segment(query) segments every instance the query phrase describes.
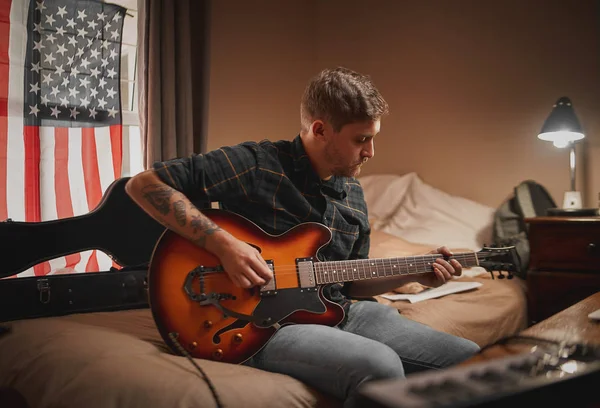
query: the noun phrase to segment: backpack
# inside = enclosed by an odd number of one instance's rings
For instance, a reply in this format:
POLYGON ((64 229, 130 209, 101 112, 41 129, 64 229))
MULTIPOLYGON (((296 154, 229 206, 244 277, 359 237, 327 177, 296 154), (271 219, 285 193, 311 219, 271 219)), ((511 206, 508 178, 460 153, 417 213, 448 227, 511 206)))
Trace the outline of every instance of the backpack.
POLYGON ((548 208, 556 208, 556 203, 548 192, 543 186, 532 180, 527 180, 518 184, 514 189, 513 196, 500 205, 500 207, 495 211, 493 227, 493 241, 495 247, 514 246, 520 261, 515 273, 521 278, 525 278, 529 263, 530 251, 528 237, 528 227, 524 220, 526 218, 547 215, 548 208))

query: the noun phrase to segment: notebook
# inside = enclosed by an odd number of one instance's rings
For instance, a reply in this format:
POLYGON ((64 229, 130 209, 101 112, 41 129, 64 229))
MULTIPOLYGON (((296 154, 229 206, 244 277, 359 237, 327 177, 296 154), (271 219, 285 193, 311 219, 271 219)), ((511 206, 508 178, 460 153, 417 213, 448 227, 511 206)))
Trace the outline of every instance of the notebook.
POLYGON ((390 300, 406 300, 412 303, 416 303, 425 300, 465 291, 475 289, 481 286, 482 282, 469 282, 449 281, 436 288, 427 289, 416 294, 393 294, 387 293, 380 296, 390 300))
POLYGON ((598 309, 588 315, 589 318, 595 320, 600 321, 600 309, 598 309))

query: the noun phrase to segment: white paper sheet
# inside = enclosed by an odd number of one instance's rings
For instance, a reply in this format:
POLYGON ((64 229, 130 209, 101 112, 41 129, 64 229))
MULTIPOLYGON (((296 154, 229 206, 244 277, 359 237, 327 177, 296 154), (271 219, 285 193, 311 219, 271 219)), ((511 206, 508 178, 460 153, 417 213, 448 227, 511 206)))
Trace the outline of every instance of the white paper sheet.
POLYGON ((412 303, 416 303, 425 300, 439 297, 454 293, 461 292, 477 288, 481 286, 482 282, 464 282, 450 281, 436 288, 427 289, 417 294, 384 294, 380 296, 390 300, 407 300, 412 303))

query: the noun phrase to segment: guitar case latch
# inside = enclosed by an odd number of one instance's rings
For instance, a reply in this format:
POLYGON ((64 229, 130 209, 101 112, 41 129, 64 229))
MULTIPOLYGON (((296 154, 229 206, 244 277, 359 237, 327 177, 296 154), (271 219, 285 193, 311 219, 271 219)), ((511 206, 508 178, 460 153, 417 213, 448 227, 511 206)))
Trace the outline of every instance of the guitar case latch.
POLYGON ((51 301, 50 300, 51 291, 48 279, 39 279, 37 282, 37 288, 39 292, 39 299, 42 304, 47 304, 51 301))

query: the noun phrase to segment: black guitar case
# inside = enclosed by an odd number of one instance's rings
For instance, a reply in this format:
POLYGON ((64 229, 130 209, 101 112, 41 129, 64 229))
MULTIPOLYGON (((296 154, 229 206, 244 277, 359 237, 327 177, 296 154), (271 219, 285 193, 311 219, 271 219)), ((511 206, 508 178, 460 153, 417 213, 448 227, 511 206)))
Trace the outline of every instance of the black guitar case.
POLYGON ((154 220, 132 201, 125 191, 125 185, 129 176, 114 181, 106 191, 100 203, 93 211, 80 216, 44 222, 16 222, 9 219, 0 223, 0 278, 17 274, 39 263, 71 254, 93 249, 100 250, 110 256, 122 269, 112 268, 108 271, 104 271, 7 279, 0 279, 0 321, 83 312, 148 307, 146 288, 148 266, 156 243, 164 231, 164 227, 154 220))

